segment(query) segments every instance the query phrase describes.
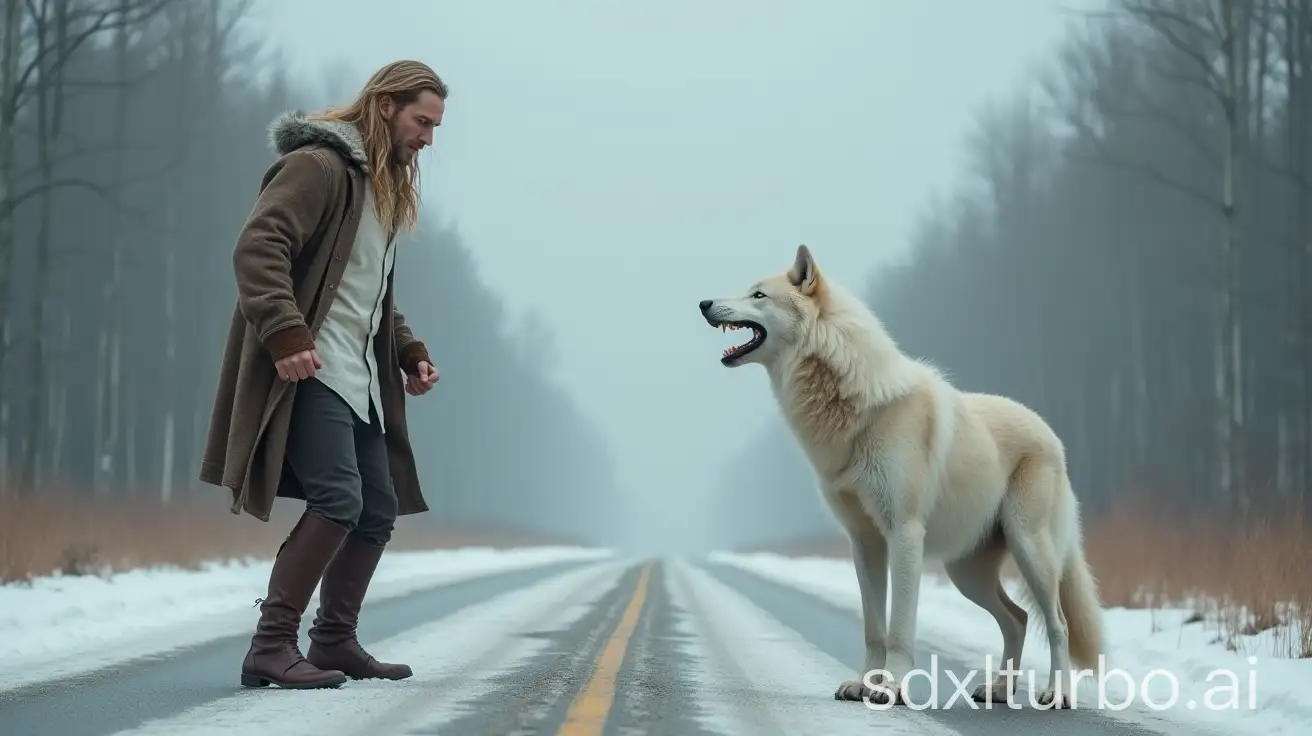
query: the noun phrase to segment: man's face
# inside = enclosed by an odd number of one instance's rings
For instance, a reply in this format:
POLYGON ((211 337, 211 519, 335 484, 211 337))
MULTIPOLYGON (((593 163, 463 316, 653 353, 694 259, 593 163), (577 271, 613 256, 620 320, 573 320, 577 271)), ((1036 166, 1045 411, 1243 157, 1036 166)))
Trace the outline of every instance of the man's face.
POLYGON ((382 112, 391 132, 393 161, 398 165, 404 166, 412 163, 419 151, 433 143, 434 128, 441 124, 444 111, 444 101, 432 91, 424 90, 416 100, 403 108, 399 108, 389 99, 383 99, 382 112))

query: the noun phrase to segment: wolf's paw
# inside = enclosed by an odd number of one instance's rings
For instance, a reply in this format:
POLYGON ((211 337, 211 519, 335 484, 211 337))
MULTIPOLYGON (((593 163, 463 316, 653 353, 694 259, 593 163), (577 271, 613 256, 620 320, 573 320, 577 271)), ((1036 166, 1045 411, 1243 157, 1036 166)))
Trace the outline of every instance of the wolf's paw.
POLYGON ((1005 677, 1000 677, 991 682, 982 682, 970 696, 976 703, 1008 703, 1015 692, 1014 682, 1008 682, 1005 677))
POLYGON ((834 700, 860 701, 872 692, 861 680, 854 679, 850 679, 841 683, 834 692, 834 700))
POLYGON ((1039 693, 1034 701, 1040 708, 1050 710, 1071 709, 1071 701, 1069 695, 1063 692, 1059 698, 1055 688, 1049 688, 1039 693))
POLYGON ((1010 689, 1006 679, 999 679, 991 682, 982 683, 972 693, 973 700, 984 704, 992 703, 999 704, 1008 702, 1010 698, 1010 689))
POLYGON ((834 693, 834 699, 863 702, 867 700, 873 705, 906 704, 896 682, 890 681, 881 675, 876 675, 869 680, 876 685, 873 689, 861 680, 856 679, 846 680, 838 686, 834 693))

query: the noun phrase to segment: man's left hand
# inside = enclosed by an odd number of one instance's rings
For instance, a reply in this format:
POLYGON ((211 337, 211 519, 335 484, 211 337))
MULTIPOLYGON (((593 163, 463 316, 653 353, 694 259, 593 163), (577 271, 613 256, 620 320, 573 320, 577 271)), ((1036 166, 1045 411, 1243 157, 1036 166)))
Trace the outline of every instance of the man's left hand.
POLYGON ((413 396, 423 395, 430 391, 439 379, 439 373, 433 365, 426 361, 420 361, 417 367, 418 373, 407 375, 406 392, 413 396))

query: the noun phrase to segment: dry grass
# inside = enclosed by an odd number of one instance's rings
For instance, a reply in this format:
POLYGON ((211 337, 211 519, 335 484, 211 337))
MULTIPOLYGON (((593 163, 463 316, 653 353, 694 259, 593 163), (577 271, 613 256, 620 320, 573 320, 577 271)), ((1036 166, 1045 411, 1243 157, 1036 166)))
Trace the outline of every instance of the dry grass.
POLYGON ((1226 646, 1239 650, 1242 638, 1271 630, 1273 656, 1312 657, 1312 578, 1306 574, 1312 567, 1312 547, 1306 515, 1300 506, 1245 517, 1217 518, 1175 509, 1127 506, 1089 523, 1086 533, 1088 555, 1106 605, 1136 608, 1192 608, 1196 620, 1214 622, 1226 646))
MULTIPOLYGON (((1259 653, 1283 657, 1312 658, 1312 549, 1312 537, 1302 508, 1290 508, 1246 518, 1211 518, 1174 507, 1126 506, 1087 523, 1085 533, 1087 554, 1106 606, 1148 609, 1177 608, 1193 609, 1194 619, 1215 628, 1222 643, 1235 650, 1244 649, 1244 637, 1270 631, 1270 644, 1259 653)), ((839 536, 805 538, 769 547, 769 551, 795 556, 850 557, 846 539, 839 536)), ((1010 560, 1003 572, 1011 578, 1017 574, 1010 560)))
MULTIPOLYGON (((217 492, 209 503, 195 502, 165 506, 151 500, 134 498, 99 500, 65 492, 47 492, 34 499, 0 495, 0 585, 58 572, 74 575, 124 570, 146 566, 174 566, 190 570, 207 561, 271 557, 303 508, 303 503, 280 500, 268 524, 247 515, 235 516, 228 512, 226 495, 217 492)), ((501 547, 571 542, 509 530, 432 528, 430 521, 416 517, 401 517, 392 543, 395 549, 451 548, 471 545, 501 547)))

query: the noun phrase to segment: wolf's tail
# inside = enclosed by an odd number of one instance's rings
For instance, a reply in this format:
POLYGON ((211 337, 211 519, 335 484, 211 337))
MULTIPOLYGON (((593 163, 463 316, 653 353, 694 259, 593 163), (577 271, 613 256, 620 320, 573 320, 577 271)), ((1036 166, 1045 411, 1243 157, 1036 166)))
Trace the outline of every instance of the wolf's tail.
POLYGON ((1077 530, 1074 542, 1070 546, 1065 557, 1059 587, 1059 603, 1067 624, 1070 657, 1073 665, 1080 669, 1097 669, 1099 655, 1104 653, 1104 634, 1102 624, 1100 597, 1097 584, 1085 558, 1081 536, 1077 530))

